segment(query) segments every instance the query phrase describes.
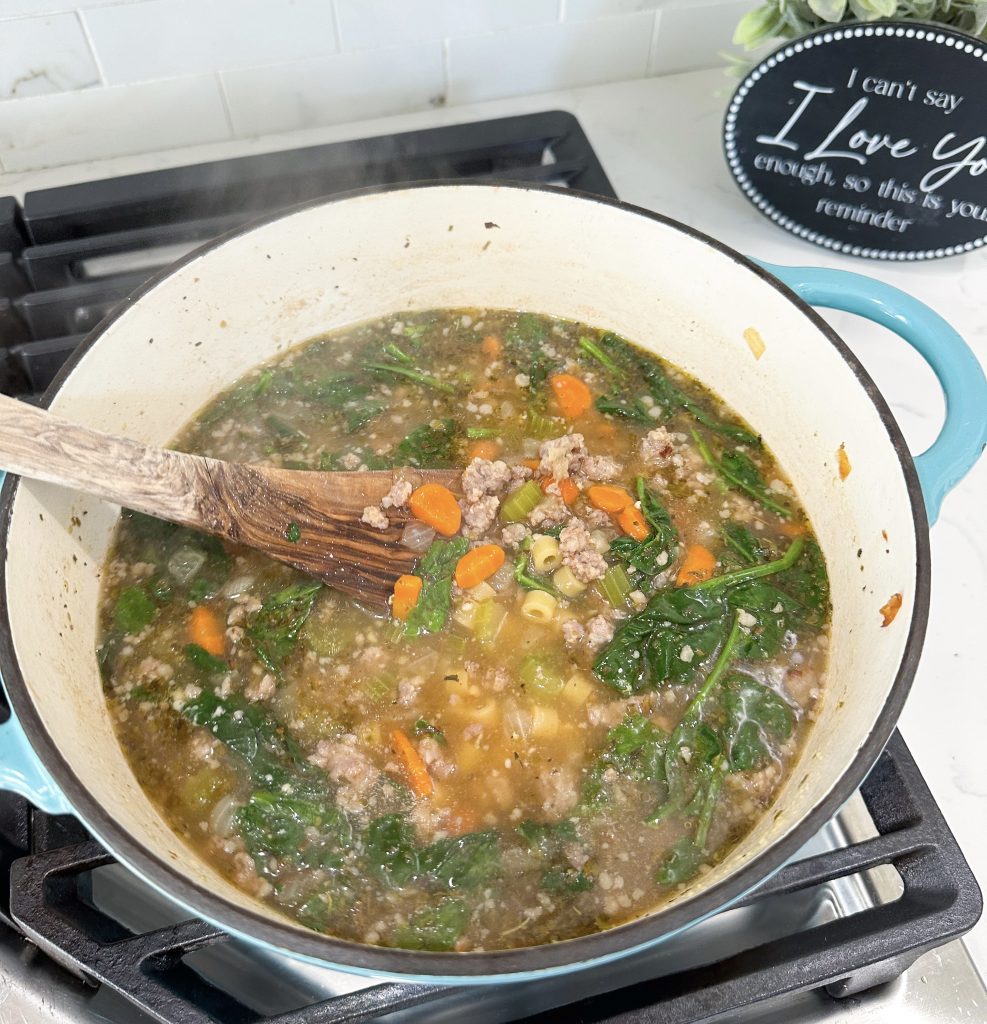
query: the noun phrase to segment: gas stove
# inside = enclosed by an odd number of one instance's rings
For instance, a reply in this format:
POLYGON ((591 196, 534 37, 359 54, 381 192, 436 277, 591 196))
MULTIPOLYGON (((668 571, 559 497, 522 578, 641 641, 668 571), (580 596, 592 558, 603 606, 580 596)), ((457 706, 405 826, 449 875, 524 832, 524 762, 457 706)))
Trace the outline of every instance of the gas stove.
MULTIPOLYGON (((204 922, 189 918, 122 868, 73 818, 48 816, 18 797, 0 793, 0 1019, 239 1024, 323 1024, 365 1021, 573 1022, 828 1021, 946 1021, 987 1019, 987 992, 959 937, 979 919, 982 903, 977 884, 902 738, 896 733, 871 774, 851 800, 781 871, 737 905, 654 949, 563 978, 476 989, 399 984, 313 967, 241 944, 204 922)), ((22 202, 0 197, 0 388, 35 401, 86 332, 149 275, 199 244, 273 209, 367 184, 463 177, 536 181, 614 196, 614 191, 580 124, 569 113, 549 112, 202 164, 32 192, 22 202)))

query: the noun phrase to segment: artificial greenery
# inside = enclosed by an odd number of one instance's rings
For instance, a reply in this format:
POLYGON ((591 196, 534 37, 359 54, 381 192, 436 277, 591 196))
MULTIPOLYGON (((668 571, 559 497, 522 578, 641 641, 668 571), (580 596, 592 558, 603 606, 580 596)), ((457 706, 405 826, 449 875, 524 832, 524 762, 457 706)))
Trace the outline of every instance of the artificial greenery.
POLYGON ((767 0, 759 6, 746 14, 737 25, 733 40, 734 44, 752 50, 774 39, 793 39, 830 24, 881 19, 910 19, 937 23, 951 27, 987 41, 987 0, 767 0))

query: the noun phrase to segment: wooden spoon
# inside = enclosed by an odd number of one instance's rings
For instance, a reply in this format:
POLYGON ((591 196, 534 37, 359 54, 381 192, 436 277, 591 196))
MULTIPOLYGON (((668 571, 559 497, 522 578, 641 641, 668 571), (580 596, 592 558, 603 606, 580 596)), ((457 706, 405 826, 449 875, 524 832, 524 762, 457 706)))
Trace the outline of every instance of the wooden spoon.
POLYGON ((458 492, 461 470, 420 470, 405 468, 373 472, 332 472, 294 471, 233 463, 157 448, 75 424, 17 400, 0 396, 0 466, 10 472, 80 490, 126 507, 246 546, 309 574, 369 605, 385 606, 398 576, 411 571, 420 554, 399 543, 403 529, 410 516, 406 508, 388 509, 389 528, 381 531, 361 522, 364 506, 377 504, 399 478, 416 486, 427 481, 439 482, 458 492))

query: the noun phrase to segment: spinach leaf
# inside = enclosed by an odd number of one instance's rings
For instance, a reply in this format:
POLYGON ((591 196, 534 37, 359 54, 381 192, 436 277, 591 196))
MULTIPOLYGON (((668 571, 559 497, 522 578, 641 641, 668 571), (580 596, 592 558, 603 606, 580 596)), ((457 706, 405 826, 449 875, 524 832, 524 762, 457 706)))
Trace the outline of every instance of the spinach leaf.
POLYGON ((230 667, 224 659, 212 655, 198 644, 190 643, 184 646, 184 651, 187 661, 199 670, 209 674, 230 672, 230 667))
POLYGON ((682 838, 674 845, 656 873, 656 880, 659 885, 674 885, 682 883, 695 875, 705 858, 705 853, 692 838, 687 836, 682 838))
POLYGON ((267 873, 267 861, 272 856, 290 860, 302 866, 313 866, 311 855, 315 850, 321 855, 316 858, 319 866, 327 866, 325 852, 327 847, 335 851, 353 838, 350 824, 344 813, 334 806, 290 796, 281 791, 255 790, 248 803, 239 809, 234 816, 234 826, 262 874, 267 873), (313 829, 320 833, 317 841, 309 837, 313 829))
POLYGON ((420 856, 420 869, 434 881, 449 889, 466 888, 476 888, 485 884, 500 872, 500 836, 495 830, 468 834, 439 840, 422 850, 420 856))
POLYGON ((776 576, 774 582, 788 597, 793 621, 814 630, 823 624, 830 609, 829 581, 824 558, 818 544, 812 539, 805 543, 801 558, 790 567, 776 576))
POLYGON ((114 608, 114 625, 125 634, 136 634, 150 624, 156 612, 157 608, 154 602, 140 585, 125 588, 120 594, 114 608))
POLYGON ((375 470, 388 469, 397 464, 391 457, 379 455, 364 447, 359 447, 335 453, 323 452, 320 457, 318 467, 319 471, 343 471, 348 468, 343 462, 344 457, 349 454, 353 454, 360 460, 359 465, 360 469, 375 470))
POLYGON ((615 770, 623 779, 659 785, 665 781, 665 760, 669 735, 641 714, 631 714, 608 732, 604 748, 585 772, 582 790, 582 805, 589 807, 598 807, 607 801, 605 776, 610 769, 615 770))
POLYGON ((425 424, 412 431, 396 448, 393 463, 397 465, 408 465, 420 468, 450 468, 454 463, 457 434, 457 425, 453 419, 443 419, 437 425, 425 424))
POLYGON ((731 770, 736 772, 754 770, 764 767, 772 758, 771 741, 783 742, 791 736, 795 725, 794 713, 788 703, 774 691, 744 673, 733 673, 724 680, 722 691, 722 704, 728 718, 724 731, 728 749, 728 759, 731 770))
POLYGON ((415 636, 425 632, 435 633, 443 628, 447 620, 451 602, 452 579, 456 564, 469 548, 469 540, 463 536, 450 540, 434 540, 418 568, 418 574, 424 581, 418 601, 407 617, 404 631, 406 636, 415 636))
POLYGON ((504 350, 507 361, 518 370, 529 377, 529 386, 532 391, 537 391, 545 381, 555 364, 554 360, 546 354, 543 347, 548 339, 548 328, 541 319, 531 314, 522 313, 504 333, 504 350))
POLYGON ((650 415, 648 409, 639 398, 627 396, 618 391, 614 391, 598 397, 595 402, 596 409, 601 413, 643 424, 651 424, 655 421, 650 415))
POLYGON ((546 891, 557 894, 574 894, 590 890, 594 887, 594 879, 583 871, 569 866, 551 868, 542 875, 541 888, 546 891))
POLYGON ((541 823, 530 820, 523 821, 517 826, 517 831, 531 849, 546 857, 556 856, 562 853, 566 844, 577 841, 577 834, 575 826, 571 819, 566 819, 554 824, 541 823))
POLYGON ((727 522, 722 526, 721 533, 726 544, 741 560, 743 564, 756 564, 769 554, 769 549, 757 537, 753 532, 746 527, 736 522, 727 522))
POLYGON ((419 874, 419 855, 413 827, 402 814, 390 814, 371 820, 364 837, 364 855, 366 871, 388 886, 399 887, 406 884, 419 874))
POLYGON ((364 368, 377 375, 392 376, 409 380, 429 389, 441 391, 450 394, 455 394, 455 387, 447 382, 440 380, 417 369, 398 363, 367 363, 364 368))
POLYGON ((561 595, 550 583, 532 574, 530 566, 530 556, 531 538, 526 538, 520 546, 515 560, 514 573, 515 582, 525 590, 540 590, 557 598, 561 595))
POLYGON ((272 414, 265 417, 264 422, 274 441, 274 447, 283 452, 298 449, 305 449, 308 444, 308 436, 281 418, 272 414))
POLYGON ((441 745, 446 745, 447 741, 443 731, 420 716, 414 724, 412 728, 413 734, 417 737, 432 737, 441 745))
POLYGON ((642 513, 652 532, 644 541, 637 541, 628 536, 620 537, 611 542, 610 551, 636 570, 650 577, 657 575, 674 557, 678 540, 678 532, 672 522, 669 514, 656 493, 647 487, 643 477, 638 476, 634 485, 642 513))
POLYGON ((778 587, 764 580, 754 580, 731 589, 726 599, 731 608, 744 611, 755 619, 754 624, 749 626, 749 634, 740 642, 737 656, 752 660, 766 660, 775 656, 782 648, 785 634, 789 627, 789 621, 793 608, 793 603, 778 587))
POLYGON ((282 664, 294 649, 301 629, 310 614, 322 584, 317 582, 299 582, 284 588, 266 599, 261 608, 249 617, 245 633, 247 640, 265 665, 279 676, 282 664))
POLYGON ((357 432, 384 412, 386 407, 382 404, 373 402, 365 402, 346 407, 344 411, 345 430, 349 435, 357 432))
POLYGON ((691 434, 704 461, 714 469, 726 483, 746 493, 767 509, 784 518, 788 518, 792 514, 790 509, 776 501, 763 479, 756 465, 745 453, 732 449, 725 450, 717 460, 709 446, 694 429, 691 434))
POLYGON ((466 903, 458 899, 443 899, 438 904, 421 908, 414 912, 406 925, 398 929, 394 936, 394 945, 401 948, 417 950, 444 951, 452 950, 469 921, 470 911, 466 903))

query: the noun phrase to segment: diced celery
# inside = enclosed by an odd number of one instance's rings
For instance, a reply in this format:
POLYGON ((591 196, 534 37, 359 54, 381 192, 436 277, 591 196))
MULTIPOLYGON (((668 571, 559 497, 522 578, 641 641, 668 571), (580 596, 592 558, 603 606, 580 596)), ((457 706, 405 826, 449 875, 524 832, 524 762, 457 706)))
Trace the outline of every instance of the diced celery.
POLYGON ((495 640, 502 626, 507 615, 506 609, 500 604, 492 599, 479 603, 473 622, 473 630, 476 637, 482 644, 490 644, 495 640))
POLYGON ((530 479, 505 499, 500 511, 500 520, 505 523, 518 522, 525 519, 528 515, 545 497, 539 484, 530 479))
POLYGON ((621 608, 625 606, 627 599, 633 588, 630 580, 622 565, 614 565, 607 570, 600 582, 600 587, 605 597, 614 608, 621 608))
POLYGON ((561 436, 565 431, 565 426, 563 422, 556 418, 546 416, 534 410, 529 409, 527 413, 527 419, 525 427, 525 435, 542 440, 547 440, 561 436))
POLYGON ((529 694, 538 694, 546 696, 553 696, 561 693, 565 685, 566 679, 562 667, 555 658, 542 655, 527 655, 522 661, 518 670, 518 674, 529 694))

